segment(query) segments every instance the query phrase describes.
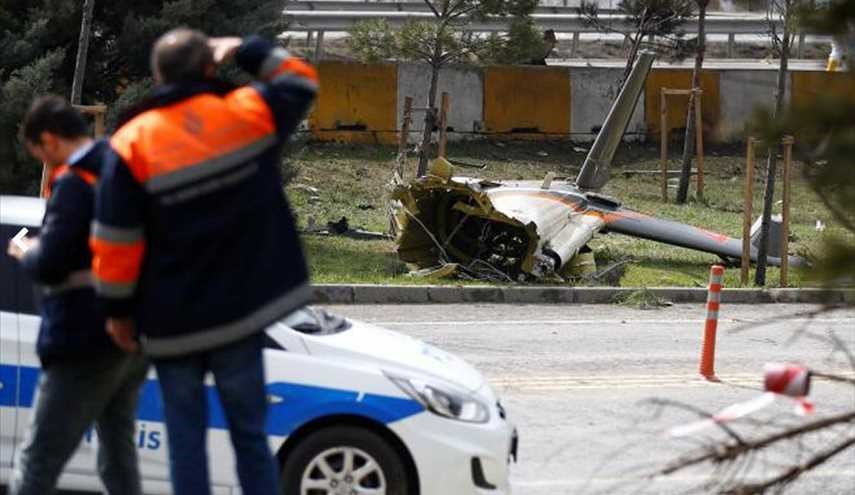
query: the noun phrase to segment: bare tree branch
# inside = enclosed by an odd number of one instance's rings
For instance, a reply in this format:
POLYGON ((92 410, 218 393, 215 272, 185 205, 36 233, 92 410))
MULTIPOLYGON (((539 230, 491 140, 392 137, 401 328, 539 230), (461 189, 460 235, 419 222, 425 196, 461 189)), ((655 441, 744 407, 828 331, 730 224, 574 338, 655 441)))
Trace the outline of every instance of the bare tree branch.
POLYGON ((855 436, 845 440, 813 457, 807 462, 792 466, 783 473, 777 476, 763 482, 755 484, 741 484, 723 492, 722 495, 743 495, 762 494, 767 490, 776 486, 784 485, 793 481, 801 475, 822 464, 841 452, 855 445, 855 436))
POLYGON ((458 12, 449 15, 450 19, 454 19, 458 18, 463 15, 465 15, 477 10, 481 6, 477 5, 472 5, 467 8, 463 9, 458 12))
POLYGON ((835 425, 849 423, 855 421, 855 410, 834 416, 831 416, 761 438, 756 440, 733 444, 724 443, 708 447, 705 452, 692 454, 676 461, 666 466, 655 474, 660 475, 668 475, 693 465, 707 462, 718 463, 730 461, 748 453, 760 450, 783 440, 791 439, 807 433, 818 431, 835 425))
POLYGON ((442 17, 442 15, 437 10, 434 6, 431 0, 424 0, 425 4, 429 7, 433 14, 438 18, 442 17))
POLYGON ((766 318, 762 321, 749 322, 736 328, 728 330, 728 333, 738 333, 755 328, 766 326, 791 319, 795 316, 810 318, 814 318, 820 315, 838 310, 843 308, 846 306, 835 304, 830 304, 811 311, 794 314, 788 313, 766 318))

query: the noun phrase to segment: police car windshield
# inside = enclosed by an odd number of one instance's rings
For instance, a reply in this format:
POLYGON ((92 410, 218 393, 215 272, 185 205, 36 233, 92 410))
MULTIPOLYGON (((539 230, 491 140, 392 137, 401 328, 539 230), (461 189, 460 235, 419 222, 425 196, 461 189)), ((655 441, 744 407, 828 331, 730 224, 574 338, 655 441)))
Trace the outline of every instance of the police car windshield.
POLYGON ((314 334, 332 334, 342 332, 352 327, 349 321, 342 317, 328 312, 324 309, 311 307, 305 307, 289 315, 282 320, 281 323, 301 333, 314 334))

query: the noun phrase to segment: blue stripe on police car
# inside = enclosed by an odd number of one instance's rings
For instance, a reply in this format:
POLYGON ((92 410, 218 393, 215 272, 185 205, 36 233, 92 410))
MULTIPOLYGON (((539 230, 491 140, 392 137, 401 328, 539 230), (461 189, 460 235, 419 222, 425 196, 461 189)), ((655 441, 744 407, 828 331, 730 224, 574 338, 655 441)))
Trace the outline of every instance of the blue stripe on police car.
MULTIPOLYGON (((383 424, 388 424, 422 412, 424 406, 411 399, 285 382, 267 383, 268 396, 272 399, 268 408, 267 431, 268 435, 287 436, 307 422, 327 416, 348 414, 366 417, 383 424)), ((6 385, 0 390, 0 406, 32 408, 39 372, 38 368, 0 365, 0 381, 6 385), (21 399, 15 401, 16 390, 21 399)), ((156 380, 148 380, 141 390, 137 420, 158 423, 164 423, 163 405, 156 380)), ((206 390, 209 408, 208 428, 227 431, 227 421, 214 386, 207 386, 206 390)))

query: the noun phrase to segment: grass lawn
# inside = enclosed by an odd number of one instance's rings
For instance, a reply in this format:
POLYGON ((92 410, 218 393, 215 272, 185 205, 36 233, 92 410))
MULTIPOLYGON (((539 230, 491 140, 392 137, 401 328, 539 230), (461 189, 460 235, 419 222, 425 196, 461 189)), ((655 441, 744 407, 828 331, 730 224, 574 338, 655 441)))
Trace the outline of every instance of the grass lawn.
MULTIPOLYGON (((376 231, 385 231, 387 224, 385 209, 386 189, 395 149, 387 146, 312 143, 298 148, 291 157, 298 173, 287 190, 301 227, 347 218, 351 226, 376 231)), ((658 149, 653 145, 622 145, 612 171, 612 179, 602 192, 620 199, 624 205, 646 213, 700 226, 735 237, 741 237, 743 149, 734 147, 709 149, 706 157, 705 200, 681 205, 660 202, 658 175, 623 175, 623 169, 658 169, 658 149)), ((626 269, 619 281, 620 286, 705 286, 710 265, 720 260, 713 255, 614 234, 596 236, 592 244, 599 267, 618 260, 627 260, 626 269)), ((560 177, 575 177, 586 151, 574 151, 574 144, 567 142, 477 142, 450 143, 449 157, 474 165, 487 165, 484 169, 457 167, 454 174, 493 179, 542 179, 547 172, 554 171, 560 177)), ((315 283, 461 283, 453 280, 440 281, 406 276, 409 268, 396 257, 394 241, 370 241, 306 235, 304 239, 315 283)), ((819 254, 822 236, 845 235, 843 229, 834 226, 831 217, 815 195, 800 178, 802 163, 794 164, 790 231, 795 239, 789 244, 794 252, 819 254), (817 219, 827 224, 825 232, 817 232, 815 226, 817 219)), ((757 166, 754 203, 756 218, 762 201, 764 171, 757 166)), ((790 286, 813 286, 808 275, 791 270, 790 286)), ((735 267, 726 271, 725 286, 738 287, 739 269, 735 267)), ((779 273, 777 268, 769 268, 767 278, 769 285, 777 285, 779 273)), ((416 166, 412 158, 406 174, 411 178, 416 166)), ((675 152, 670 168, 677 168, 675 152)), ((765 160, 757 159, 765 169, 765 160)))

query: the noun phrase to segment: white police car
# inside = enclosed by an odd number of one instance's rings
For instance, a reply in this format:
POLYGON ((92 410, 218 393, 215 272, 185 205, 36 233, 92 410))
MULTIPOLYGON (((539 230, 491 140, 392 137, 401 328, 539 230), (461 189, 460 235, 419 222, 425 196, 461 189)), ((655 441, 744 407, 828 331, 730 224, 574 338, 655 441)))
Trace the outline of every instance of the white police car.
MULTIPOLYGON (((305 495, 373 494, 404 495, 508 494, 508 463, 516 454, 516 434, 501 405, 481 374, 461 359, 415 339, 368 324, 341 318, 309 307, 268 328, 265 355, 269 404, 268 432, 270 444, 280 461, 285 493, 305 495)), ((0 259, 0 485, 7 484, 13 470, 13 460, 31 415, 39 368, 35 345, 39 321, 36 308, 38 295, 15 261, 4 254, 0 259)), ((141 394, 136 439, 146 493, 170 492, 165 424, 156 376, 153 371, 141 394)), ((209 447, 211 480, 215 493, 239 493, 232 450, 222 410, 210 387, 209 447)), ((45 208, 41 199, 0 195, 0 242, 3 248, 22 226, 36 232, 45 208)), ((95 434, 89 432, 60 478, 60 487, 75 490, 98 490, 102 487, 95 471, 95 434)))

